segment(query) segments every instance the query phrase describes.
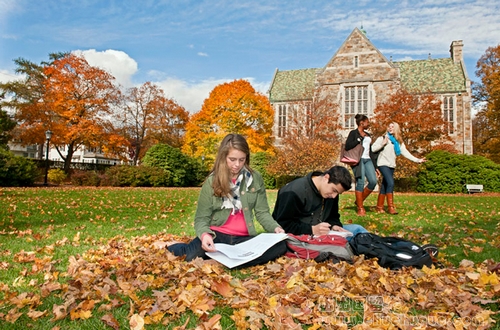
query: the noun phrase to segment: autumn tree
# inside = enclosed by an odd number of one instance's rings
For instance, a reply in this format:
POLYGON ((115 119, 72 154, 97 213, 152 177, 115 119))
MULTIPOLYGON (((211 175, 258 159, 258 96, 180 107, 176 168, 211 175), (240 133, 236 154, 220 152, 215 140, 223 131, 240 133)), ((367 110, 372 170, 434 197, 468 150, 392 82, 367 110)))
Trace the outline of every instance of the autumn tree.
POLYGON ((186 132, 183 152, 194 157, 200 157, 204 156, 208 164, 212 163, 216 153, 218 145, 225 135, 232 133, 240 134, 246 137, 251 149, 252 153, 271 150, 273 145, 272 134, 272 129, 274 112, 266 96, 256 91, 247 80, 237 80, 216 86, 204 102, 201 110, 193 115, 186 126, 186 132))
POLYGON ((480 82, 473 85, 473 95, 475 104, 481 108, 473 121, 473 133, 474 152, 489 158, 500 164, 500 45, 488 48, 478 61, 476 67, 476 75, 480 78, 480 82))
MULTIPOLYGON (((403 139, 407 149, 413 154, 422 157, 427 153, 435 149, 440 149, 451 150, 452 143, 447 133, 445 124, 441 108, 441 102, 437 97, 430 93, 418 94, 412 94, 407 91, 400 89, 390 96, 386 102, 378 104, 374 111, 374 117, 371 121, 371 125, 373 133, 373 140, 385 133, 389 124, 393 122, 399 123, 401 130, 403 139)), ((397 177, 408 177, 414 174, 418 168, 416 164, 407 160, 403 157, 398 157, 397 177)))
POLYGON ((273 162, 268 166, 267 171, 271 174, 277 176, 287 175, 288 176, 302 176, 313 170, 325 170, 333 166, 339 155, 341 142, 339 133, 340 127, 338 116, 337 105, 333 103, 327 98, 322 98, 319 91, 313 101, 314 102, 302 101, 295 102, 288 107, 293 110, 287 112, 286 118, 287 126, 280 144, 277 148, 276 156, 273 162))
POLYGON ((17 72, 25 74, 25 79, 0 86, 5 91, 11 95, 12 99, 4 104, 15 109, 15 117, 19 124, 19 128, 17 138, 24 144, 43 143, 45 138, 44 132, 49 128, 53 133, 51 141, 64 162, 64 169, 68 173, 74 152, 82 146, 99 148, 105 153, 120 154, 127 142, 117 134, 111 120, 112 108, 119 96, 119 91, 113 84, 114 77, 102 69, 90 66, 84 58, 71 54, 51 55, 54 61, 38 65, 22 59, 15 61, 18 66, 17 72))
POLYGON ((142 86, 129 89, 125 99, 125 104, 119 115, 120 120, 125 136, 130 140, 132 151, 131 153, 134 165, 142 158, 147 150, 153 145, 159 143, 167 144, 173 147, 180 148, 182 145, 185 126, 189 118, 188 112, 174 101, 165 97, 163 90, 150 82, 146 82, 142 86))

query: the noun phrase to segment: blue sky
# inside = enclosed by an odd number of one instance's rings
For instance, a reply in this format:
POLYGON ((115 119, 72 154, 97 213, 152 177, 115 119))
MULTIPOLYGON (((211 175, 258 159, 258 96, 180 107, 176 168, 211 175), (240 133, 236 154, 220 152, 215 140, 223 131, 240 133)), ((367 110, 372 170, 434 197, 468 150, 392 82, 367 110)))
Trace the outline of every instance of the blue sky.
POLYGON ((413 0, 346 1, 328 0, 254 0, 165 0, 161 1, 145 0, 0 0, 0 81, 16 79, 14 59, 21 57, 36 63, 47 60, 50 52, 80 51, 90 63, 110 71, 122 85, 129 87, 151 81, 162 87, 167 95, 192 112, 198 111, 211 90, 220 83, 242 78, 249 80, 257 90, 266 93, 276 68, 281 70, 324 67, 355 27, 363 26, 373 44, 388 58, 392 57, 394 61, 417 59, 449 57, 449 46, 453 40, 463 40, 465 64, 470 78, 476 80, 474 73, 476 62, 486 49, 500 44, 500 0, 413 0))

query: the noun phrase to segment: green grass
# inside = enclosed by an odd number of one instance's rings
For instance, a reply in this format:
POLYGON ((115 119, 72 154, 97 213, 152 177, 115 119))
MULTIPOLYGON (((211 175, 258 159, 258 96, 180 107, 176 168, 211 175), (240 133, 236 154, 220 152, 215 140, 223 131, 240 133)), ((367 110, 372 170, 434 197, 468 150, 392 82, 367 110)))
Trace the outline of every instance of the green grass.
MULTIPOLYGON (((35 321, 23 315, 14 323, 3 321, 1 316, 9 312, 10 307, 1 303, 9 298, 8 290, 1 290, 7 286, 20 292, 38 292, 46 273, 33 268, 37 265, 31 258, 44 259, 43 268, 50 264, 52 274, 60 274, 59 282, 65 283, 69 256, 77 256, 106 244, 112 238, 118 236, 127 238, 164 233, 176 235, 180 239, 194 236, 193 221, 199 189, 130 188, 4 188, 0 190, 0 329, 17 329, 24 327, 31 329, 51 329, 56 325, 64 329, 111 329, 100 320, 104 312, 97 313, 87 320, 72 321, 67 318, 56 323, 51 320, 52 305, 60 303, 60 298, 51 295, 41 301, 38 310, 49 310, 49 315, 35 321)), ((452 195, 422 194, 395 194, 395 203, 400 215, 378 214, 370 210, 376 204, 376 195, 369 196, 365 204, 368 208, 366 217, 356 217, 353 193, 346 193, 341 198, 341 216, 344 223, 357 223, 378 234, 400 236, 421 244, 432 243, 440 247, 439 262, 448 267, 457 267, 464 258, 479 264, 488 259, 500 261, 498 254, 500 246, 499 231, 500 221, 500 199, 498 194, 452 195)), ((198 323, 196 315, 188 311, 182 318, 169 322, 167 329, 182 325, 189 319, 188 328, 194 328, 198 323)), ((128 300, 124 306, 111 311, 122 328, 128 328, 128 300)), ((232 309, 218 306, 215 311, 224 316, 221 321, 224 329, 236 328, 230 317, 232 309)), ((250 276, 246 271, 227 270, 230 275, 242 278, 250 276)), ((268 191, 269 204, 273 208, 277 191, 268 191)), ((165 329, 165 325, 148 325, 146 329, 165 329)), ((498 311, 498 304, 492 303, 490 310, 498 311)))

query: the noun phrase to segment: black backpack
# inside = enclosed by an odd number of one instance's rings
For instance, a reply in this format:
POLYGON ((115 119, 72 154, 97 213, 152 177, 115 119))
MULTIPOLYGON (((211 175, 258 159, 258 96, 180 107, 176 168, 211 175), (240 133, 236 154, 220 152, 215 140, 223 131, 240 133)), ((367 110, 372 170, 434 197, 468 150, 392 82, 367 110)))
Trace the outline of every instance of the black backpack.
POLYGON ((396 237, 383 237, 370 233, 360 233, 353 237, 349 243, 355 255, 363 255, 367 258, 377 258, 379 266, 392 269, 399 269, 403 267, 413 267, 422 268, 424 265, 430 267, 433 262, 431 255, 420 246, 410 241, 396 237))

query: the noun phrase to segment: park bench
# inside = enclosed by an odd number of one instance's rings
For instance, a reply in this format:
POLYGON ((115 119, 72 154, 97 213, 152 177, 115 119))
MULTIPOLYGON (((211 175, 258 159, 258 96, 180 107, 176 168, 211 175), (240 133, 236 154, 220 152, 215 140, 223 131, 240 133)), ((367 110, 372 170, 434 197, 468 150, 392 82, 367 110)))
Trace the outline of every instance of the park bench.
POLYGON ((484 192, 483 191, 483 185, 477 184, 466 184, 465 187, 467 191, 469 194, 474 193, 484 192))

